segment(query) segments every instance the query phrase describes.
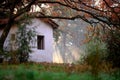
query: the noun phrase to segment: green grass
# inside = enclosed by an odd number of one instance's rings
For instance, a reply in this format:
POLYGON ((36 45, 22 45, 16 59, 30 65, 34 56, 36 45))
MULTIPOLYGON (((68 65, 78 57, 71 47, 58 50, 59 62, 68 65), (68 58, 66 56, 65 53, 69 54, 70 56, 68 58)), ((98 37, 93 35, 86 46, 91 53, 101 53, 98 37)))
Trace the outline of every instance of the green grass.
POLYGON ((120 80, 120 71, 118 71, 113 73, 107 74, 109 73, 99 73, 99 75, 95 77, 96 76, 92 75, 89 71, 81 72, 77 73, 79 72, 74 72, 68 73, 64 71, 64 66, 57 65, 57 66, 55 65, 49 66, 48 67, 45 63, 43 67, 43 64, 20 64, 18 65, 0 65, 0 80, 120 80))

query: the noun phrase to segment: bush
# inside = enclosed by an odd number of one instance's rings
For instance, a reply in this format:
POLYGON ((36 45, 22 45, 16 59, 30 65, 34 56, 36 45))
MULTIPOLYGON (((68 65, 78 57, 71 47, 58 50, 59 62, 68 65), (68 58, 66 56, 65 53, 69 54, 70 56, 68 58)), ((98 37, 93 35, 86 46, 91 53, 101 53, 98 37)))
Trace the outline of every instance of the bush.
POLYGON ((96 75, 97 75, 100 69, 101 62, 102 63, 105 59, 105 58, 107 55, 107 44, 103 41, 101 37, 102 37, 103 34, 102 31, 101 27, 97 26, 95 27, 88 27, 88 33, 86 37, 87 43, 86 41, 85 48, 85 54, 86 54, 84 59, 87 64, 91 66, 91 72, 96 75))
POLYGON ((113 64, 113 67, 119 67, 120 69, 120 31, 118 30, 113 30, 108 33, 109 37, 107 38, 106 42, 108 45, 108 54, 107 61, 113 64))
POLYGON ((28 61, 29 55, 32 51, 30 45, 30 44, 34 42, 35 40, 36 33, 34 28, 27 27, 28 24, 29 26, 31 22, 32 23, 28 16, 24 16, 27 18, 24 20, 25 21, 21 23, 18 27, 17 37, 16 42, 18 48, 17 51, 18 49, 18 54, 20 62, 24 62, 28 61))
POLYGON ((86 49, 85 62, 89 65, 90 65, 92 69, 92 73, 95 74, 97 74, 100 68, 101 63, 102 63, 106 56, 107 49, 106 44, 98 39, 94 39, 92 40, 86 44, 86 49))

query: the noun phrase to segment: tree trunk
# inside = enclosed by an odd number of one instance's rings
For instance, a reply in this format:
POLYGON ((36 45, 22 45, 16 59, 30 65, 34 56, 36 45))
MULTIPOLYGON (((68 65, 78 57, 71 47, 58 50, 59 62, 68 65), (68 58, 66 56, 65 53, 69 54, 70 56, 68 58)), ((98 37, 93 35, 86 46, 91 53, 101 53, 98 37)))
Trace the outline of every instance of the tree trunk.
POLYGON ((0 48, 2 51, 4 47, 4 43, 7 37, 12 26, 13 20, 14 22, 13 14, 16 3, 16 1, 13 1, 9 9, 10 9, 9 15, 8 22, 3 30, 2 34, 0 38, 0 48))
POLYGON ((3 50, 4 43, 7 37, 7 35, 8 35, 12 25, 13 21, 11 18, 10 18, 7 25, 6 25, 0 38, 0 49, 3 50))
POLYGON ((0 50, 3 50, 4 46, 4 43, 7 37, 7 35, 8 35, 11 28, 12 24, 14 20, 13 17, 13 13, 15 5, 15 3, 10 10, 8 22, 3 30, 2 34, 0 38, 0 50))

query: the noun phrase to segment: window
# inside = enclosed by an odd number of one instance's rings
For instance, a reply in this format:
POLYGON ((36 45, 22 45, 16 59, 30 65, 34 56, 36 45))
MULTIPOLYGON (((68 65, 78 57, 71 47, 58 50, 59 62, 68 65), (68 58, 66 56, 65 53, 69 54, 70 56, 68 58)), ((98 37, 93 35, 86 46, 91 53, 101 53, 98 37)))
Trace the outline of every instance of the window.
POLYGON ((11 40, 14 41, 15 39, 15 34, 11 34, 11 40))
POLYGON ((37 48, 43 50, 44 48, 44 36, 39 35, 38 37, 37 35, 37 48))

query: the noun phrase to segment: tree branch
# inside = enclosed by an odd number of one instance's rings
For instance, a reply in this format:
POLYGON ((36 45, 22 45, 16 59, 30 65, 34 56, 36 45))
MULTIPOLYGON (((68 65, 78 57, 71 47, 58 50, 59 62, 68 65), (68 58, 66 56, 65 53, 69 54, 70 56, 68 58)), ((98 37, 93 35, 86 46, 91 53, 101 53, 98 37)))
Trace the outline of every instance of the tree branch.
POLYGON ((13 18, 14 19, 19 16, 23 13, 29 11, 32 4, 33 5, 34 4, 36 0, 32 0, 25 8, 19 10, 17 14, 14 15, 13 18))

